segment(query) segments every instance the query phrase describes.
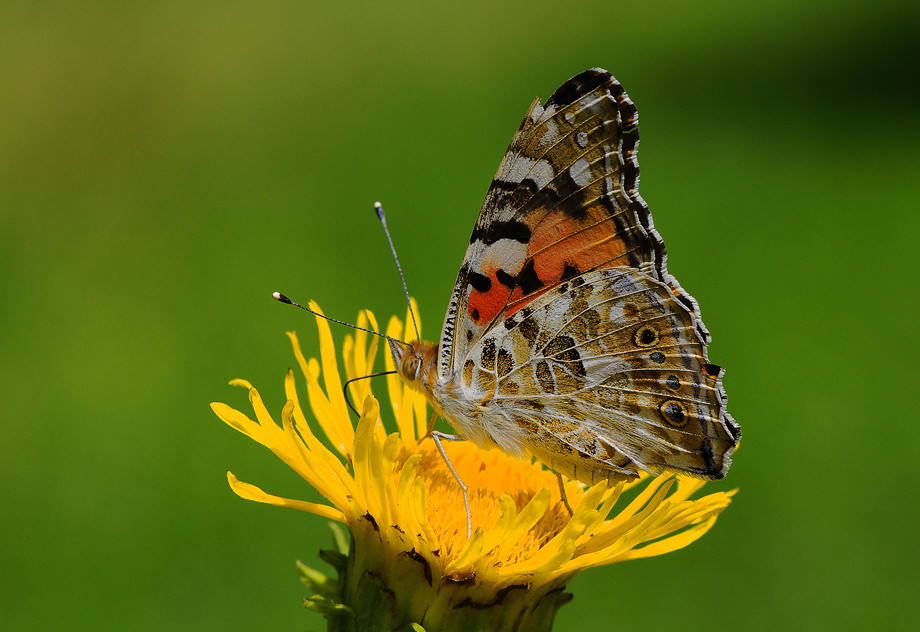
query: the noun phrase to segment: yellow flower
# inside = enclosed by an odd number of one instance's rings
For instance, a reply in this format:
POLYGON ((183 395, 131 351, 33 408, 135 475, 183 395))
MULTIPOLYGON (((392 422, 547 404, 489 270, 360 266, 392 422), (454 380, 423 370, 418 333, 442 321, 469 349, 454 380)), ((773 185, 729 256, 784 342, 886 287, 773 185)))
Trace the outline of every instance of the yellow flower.
MULTIPOLYGON (((313 513, 347 525, 353 539, 335 591, 327 591, 324 613, 331 617, 330 608, 354 620, 390 618, 393 628, 411 623, 429 630, 492 629, 550 630, 556 609, 569 599, 562 589, 576 573, 593 566, 663 554, 686 546, 710 529, 735 492, 716 492, 695 500, 690 498, 705 482, 673 473, 610 486, 605 481, 590 487, 568 480, 564 489, 575 514, 570 516, 562 501, 555 476, 537 463, 513 458, 497 450, 485 451, 468 442, 447 443, 444 447, 460 478, 467 484, 474 531, 468 539, 461 489, 426 433, 428 416, 424 396, 404 386, 397 374, 386 377, 390 408, 396 421, 397 432, 386 434, 370 379, 350 383, 350 398, 363 411, 356 427, 352 423, 341 386, 343 382, 327 321, 317 317, 321 360, 303 358, 296 334, 288 333, 306 385, 307 409, 302 404, 292 371, 288 371, 280 427, 266 408, 257 390, 242 379, 230 383, 247 388, 256 419, 219 402, 210 405, 219 418, 271 450, 330 502, 322 504, 274 496, 227 473, 231 488, 243 498, 313 513), (327 441, 319 440, 314 429, 320 428, 327 441)), ((348 379, 371 374, 380 338, 359 331, 346 337, 343 349, 345 374, 348 379)), ((401 340, 403 323, 393 317, 385 333, 401 340)), ((359 325, 378 329, 372 313, 359 314, 359 325)), ((386 368, 394 368, 387 352, 386 368)))

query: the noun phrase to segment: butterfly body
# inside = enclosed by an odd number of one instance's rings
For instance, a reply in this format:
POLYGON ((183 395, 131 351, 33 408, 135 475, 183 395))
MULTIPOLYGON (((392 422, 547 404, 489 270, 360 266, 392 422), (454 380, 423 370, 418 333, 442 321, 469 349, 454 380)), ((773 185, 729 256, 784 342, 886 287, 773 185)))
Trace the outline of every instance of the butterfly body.
POLYGON ((513 455, 533 454, 555 471, 588 484, 674 470, 705 478, 721 478, 727 471, 741 430, 726 410, 721 368, 707 362, 708 335, 696 303, 666 270, 664 245, 638 192, 637 111, 617 81, 605 70, 591 69, 568 81, 543 105, 533 103, 500 164, 475 227, 453 291, 439 342, 389 343, 402 379, 423 393, 434 408, 463 437, 483 447, 497 447, 513 455))
POLYGON ((424 360, 436 355, 438 346, 434 343, 426 341, 414 342, 404 346, 390 340, 390 347, 404 380, 411 386, 424 394, 439 416, 447 420, 460 436, 471 441, 484 448, 497 447, 514 456, 524 456, 527 439, 522 429, 515 423, 512 411, 498 405, 494 398, 494 391, 488 390, 461 379, 441 379, 437 374, 436 363, 424 360))

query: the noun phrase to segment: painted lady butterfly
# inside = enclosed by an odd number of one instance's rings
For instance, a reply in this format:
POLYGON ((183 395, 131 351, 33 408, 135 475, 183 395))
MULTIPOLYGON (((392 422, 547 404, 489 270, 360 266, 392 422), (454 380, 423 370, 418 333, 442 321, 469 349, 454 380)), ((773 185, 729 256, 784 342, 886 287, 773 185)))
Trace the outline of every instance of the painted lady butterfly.
POLYGON ((450 300, 439 343, 389 341, 401 378, 425 395, 434 408, 463 438, 516 455, 531 453, 553 470, 587 484, 671 471, 717 480, 727 473, 741 430, 726 410, 721 367, 708 363, 706 344, 711 340, 695 301, 667 271, 664 245, 639 190, 637 110, 621 86, 607 71, 595 67, 565 82, 542 107, 536 98, 515 135, 492 182, 473 233, 450 300))

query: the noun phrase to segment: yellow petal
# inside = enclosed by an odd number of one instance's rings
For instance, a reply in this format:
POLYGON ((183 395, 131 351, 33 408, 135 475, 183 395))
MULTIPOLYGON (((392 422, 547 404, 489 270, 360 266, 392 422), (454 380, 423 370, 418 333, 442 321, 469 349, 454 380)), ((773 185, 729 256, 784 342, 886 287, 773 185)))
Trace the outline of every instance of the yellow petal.
POLYGON ((282 507, 286 507, 308 512, 340 522, 346 522, 343 514, 335 508, 311 502, 288 499, 268 494, 256 486, 239 481, 232 473, 228 472, 228 481, 234 492, 242 498, 282 507))

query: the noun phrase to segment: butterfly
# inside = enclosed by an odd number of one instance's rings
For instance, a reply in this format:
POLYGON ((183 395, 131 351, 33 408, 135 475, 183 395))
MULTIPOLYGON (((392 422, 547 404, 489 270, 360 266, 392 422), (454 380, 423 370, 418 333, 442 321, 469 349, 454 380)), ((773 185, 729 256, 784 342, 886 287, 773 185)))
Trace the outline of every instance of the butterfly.
POLYGON ((701 319, 698 304, 667 271, 665 247, 637 187, 639 182, 637 109, 615 78, 605 70, 594 67, 563 83, 543 105, 536 98, 515 134, 494 177, 473 232, 451 296, 438 343, 388 341, 399 374, 409 386, 423 393, 434 409, 462 437, 484 448, 495 447, 516 456, 533 455, 554 471, 589 485, 674 471, 710 480, 726 475, 741 429, 727 411, 722 369, 706 358, 710 335, 701 319))

